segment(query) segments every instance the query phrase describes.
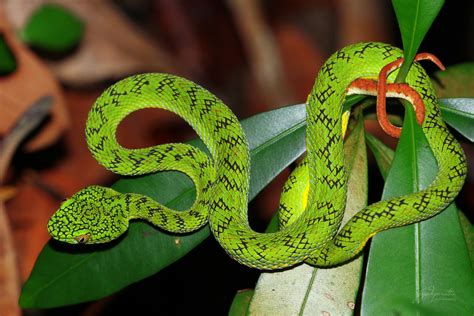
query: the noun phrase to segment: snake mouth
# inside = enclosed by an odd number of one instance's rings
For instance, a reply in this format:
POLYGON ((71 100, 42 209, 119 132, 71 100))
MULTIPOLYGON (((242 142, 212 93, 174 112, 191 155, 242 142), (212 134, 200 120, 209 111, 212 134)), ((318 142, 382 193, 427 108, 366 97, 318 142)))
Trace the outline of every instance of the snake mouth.
POLYGON ((72 244, 79 244, 79 242, 73 237, 64 237, 52 236, 54 240, 65 243, 72 244))
POLYGON ((80 235, 78 236, 58 237, 53 237, 55 240, 66 243, 75 245, 88 244, 89 242, 90 239, 91 241, 90 235, 80 235))
POLYGON ((70 244, 88 244, 92 243, 92 237, 90 233, 88 232, 81 233, 77 234, 66 234, 59 232, 55 232, 50 229, 49 230, 50 236, 54 239, 58 241, 70 244))

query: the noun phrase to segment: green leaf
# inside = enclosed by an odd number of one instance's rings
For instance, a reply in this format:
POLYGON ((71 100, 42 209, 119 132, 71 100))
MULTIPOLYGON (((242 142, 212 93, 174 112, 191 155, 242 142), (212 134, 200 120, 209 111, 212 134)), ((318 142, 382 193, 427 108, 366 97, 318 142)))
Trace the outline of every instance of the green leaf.
MULTIPOLYGON (((284 271, 262 273, 258 281, 251 303, 249 311, 249 315, 321 315, 325 312, 332 315, 349 315, 353 313, 357 293, 360 283, 360 278, 363 258, 361 256, 347 264, 328 269, 318 269, 305 264, 284 271)), ((345 164, 349 174, 348 183, 348 192, 346 210, 343 223, 367 204, 368 185, 367 180, 367 160, 362 116, 360 115, 358 122, 345 143, 345 164)))
POLYGON ((230 316, 243 316, 247 315, 247 312, 254 292, 255 291, 251 289, 248 289, 244 290, 238 291, 234 298, 228 314, 230 316))
POLYGON ((386 179, 389 170, 394 156, 394 151, 372 135, 366 132, 366 140, 371 150, 374 155, 375 159, 383 178, 386 179))
POLYGON ((465 214, 461 212, 459 212, 460 222, 463 229, 465 239, 471 261, 471 265, 474 269, 474 226, 469 220, 465 214))
MULTIPOLYGON (((366 140, 375 156, 378 167, 381 172, 384 179, 386 179, 389 170, 394 156, 394 151, 381 142, 376 138, 370 134, 366 134, 366 140)), ((458 212, 461 225, 463 230, 466 243, 471 260, 471 264, 474 268, 474 227, 466 216, 463 212, 460 211, 458 212)))
POLYGON ((474 62, 466 63, 454 65, 447 67, 445 71, 438 71, 434 74, 432 82, 435 89, 436 93, 439 98, 474 98, 474 62))
POLYGON ((434 74, 432 82, 439 98, 445 98, 440 100, 440 107, 443 117, 447 123, 472 142, 474 141, 474 95, 474 63, 465 63, 451 66, 444 71, 438 71, 434 74))
POLYGON ((454 98, 450 99, 440 99, 439 102, 440 107, 443 118, 446 122, 464 136, 472 142, 474 142, 474 98, 454 98))
POLYGON ((0 75, 5 75, 13 72, 16 68, 16 63, 14 55, 7 44, 4 34, 0 34, 0 75))
POLYGON ((83 35, 84 27, 83 22, 72 12, 58 5, 50 4, 45 4, 38 8, 29 18, 26 24, 20 32, 20 37, 29 45, 47 52, 60 53, 70 50, 77 46, 83 35))
POLYGON ((392 0, 392 4, 394 8, 401 34, 404 50, 405 61, 400 70, 396 80, 398 82, 402 82, 408 72, 409 68, 422 41, 428 30, 444 4, 444 0, 392 0))
MULTIPOLYGON (((377 235, 372 239, 368 261, 366 279, 362 299, 362 315, 373 315, 396 314, 407 315, 434 314, 469 315, 473 313, 474 281, 470 261, 456 208, 453 203, 447 210, 429 220, 400 228, 388 230, 377 235)), ((437 174, 437 165, 422 130, 415 121, 413 110, 408 106, 399 144, 384 188, 383 199, 407 194, 428 186, 437 174)))
MULTIPOLYGON (((31 274, 24 287, 20 299, 20 306, 27 308, 46 308, 78 303, 98 299, 111 294, 129 285, 155 273, 179 259, 210 235, 208 226, 194 233, 185 235, 171 235, 156 229, 144 222, 132 222, 125 238, 99 247, 77 247, 51 242, 47 244, 39 256, 31 274)), ((244 120, 242 124, 249 140, 251 151, 251 180, 249 197, 253 198, 282 170, 305 151, 305 105, 301 104, 260 114, 244 120)), ((113 187, 122 192, 134 192, 146 194, 171 207, 181 209, 192 204, 195 196, 194 187, 188 177, 176 172, 162 172, 156 174, 135 178, 129 178, 118 181, 113 187)), ((196 146, 203 148, 202 141, 193 141, 196 146)))
POLYGON ((368 96, 364 95, 353 94, 351 95, 346 96, 343 106, 343 112, 350 110, 354 105, 360 102, 366 98, 368 96))
POLYGON ((278 214, 275 214, 270 221, 265 230, 265 233, 269 233, 276 232, 279 230, 279 218, 278 214))

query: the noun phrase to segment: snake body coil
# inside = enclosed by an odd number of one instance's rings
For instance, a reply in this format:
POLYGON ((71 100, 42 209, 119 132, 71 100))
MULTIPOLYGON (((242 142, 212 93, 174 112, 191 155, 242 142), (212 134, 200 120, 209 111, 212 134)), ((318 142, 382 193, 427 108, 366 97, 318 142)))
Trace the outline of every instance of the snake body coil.
POLYGON ((163 229, 175 232, 188 232, 199 228, 208 221, 214 236, 230 256, 248 266, 263 269, 274 269, 290 266, 304 261, 321 266, 334 265, 348 260, 361 250, 369 238, 380 231, 426 219, 440 212, 454 199, 462 186, 466 175, 466 166, 464 153, 441 119, 436 97, 429 78, 418 62, 413 65, 405 81, 422 97, 426 110, 426 117, 422 127, 438 164, 439 172, 432 184, 423 191, 373 204, 361 210, 338 232, 343 215, 347 189, 343 158, 342 107, 349 85, 357 78, 376 79, 383 66, 403 56, 401 51, 386 44, 370 42, 357 44, 343 48, 331 56, 321 69, 307 102, 307 156, 303 164, 297 168, 285 185, 280 207, 282 211, 294 208, 292 201, 302 198, 301 193, 308 186, 307 182, 297 182, 298 178, 309 178, 309 191, 306 209, 299 216, 285 215, 285 225, 279 232, 266 234, 253 231, 248 224, 247 215, 250 158, 246 137, 235 115, 215 96, 201 87, 187 80, 167 74, 145 74, 129 77, 108 88, 95 103, 88 117, 86 132, 88 145, 95 158, 108 169, 120 174, 135 175, 165 170, 177 170, 186 173, 195 182, 197 194, 195 202, 187 211, 179 212, 169 209, 145 196, 136 194, 121 194, 111 189, 95 186, 83 189, 61 205, 48 224, 49 233, 55 238, 70 243, 84 242, 93 243, 109 242, 127 230, 129 219, 144 219, 163 229), (115 132, 120 122, 133 111, 152 107, 173 111, 191 125, 210 151, 211 158, 192 146, 183 144, 169 144, 141 149, 125 149, 116 142, 115 132))

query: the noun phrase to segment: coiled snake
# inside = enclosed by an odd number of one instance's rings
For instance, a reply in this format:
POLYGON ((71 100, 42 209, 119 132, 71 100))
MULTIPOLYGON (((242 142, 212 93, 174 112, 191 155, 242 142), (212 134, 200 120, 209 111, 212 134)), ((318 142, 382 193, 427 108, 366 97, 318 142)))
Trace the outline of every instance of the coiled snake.
MULTIPOLYGON (((88 145, 95 158, 108 169, 123 175, 136 175, 165 170, 178 170, 188 175, 195 183, 197 194, 194 204, 184 212, 173 211, 145 196, 131 193, 121 194, 109 188, 90 186, 80 191, 64 202, 48 222, 48 230, 53 238, 70 243, 104 243, 116 238, 125 232, 131 219, 143 219, 167 231, 181 233, 193 231, 209 222, 213 234, 228 254, 242 264, 261 269, 273 269, 287 267, 304 261, 317 266, 334 265, 350 259, 361 250, 369 238, 380 231, 420 221, 439 213, 455 198, 462 186, 466 175, 466 165, 464 153, 441 119, 436 97, 429 78, 421 66, 414 62, 405 81, 422 99, 426 113, 422 127, 438 164, 439 173, 430 186, 420 192, 375 203, 361 210, 338 231, 345 207, 346 193, 346 178, 343 158, 342 105, 352 82, 358 79, 376 79, 384 66, 403 57, 401 50, 386 44, 370 42, 345 47, 333 54, 322 67, 307 101, 307 156, 285 184, 280 205, 284 227, 278 232, 265 234, 253 231, 250 227, 247 218, 249 179, 249 152, 246 137, 235 115, 215 96, 203 88, 187 80, 168 74, 142 74, 129 77, 109 87, 96 101, 89 114, 85 130, 88 145), (192 146, 184 144, 168 144, 142 149, 125 149, 118 144, 115 135, 118 124, 131 112, 150 107, 165 109, 176 113, 192 126, 209 150, 212 158, 192 146), (302 206, 306 208, 297 217, 287 213, 302 206)), ((387 80, 393 81, 395 70, 387 80)))

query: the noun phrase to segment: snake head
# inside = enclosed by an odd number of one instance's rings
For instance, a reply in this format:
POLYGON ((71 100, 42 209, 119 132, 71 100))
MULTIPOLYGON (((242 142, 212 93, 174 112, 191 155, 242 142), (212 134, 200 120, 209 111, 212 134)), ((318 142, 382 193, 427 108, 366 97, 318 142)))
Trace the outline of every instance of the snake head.
POLYGON ((48 223, 48 231, 53 238, 60 241, 75 244, 90 244, 105 243, 117 238, 127 230, 129 221, 127 211, 126 202, 121 194, 112 189, 98 186, 89 186, 73 195, 73 196, 62 203, 60 207, 53 215, 48 223))

